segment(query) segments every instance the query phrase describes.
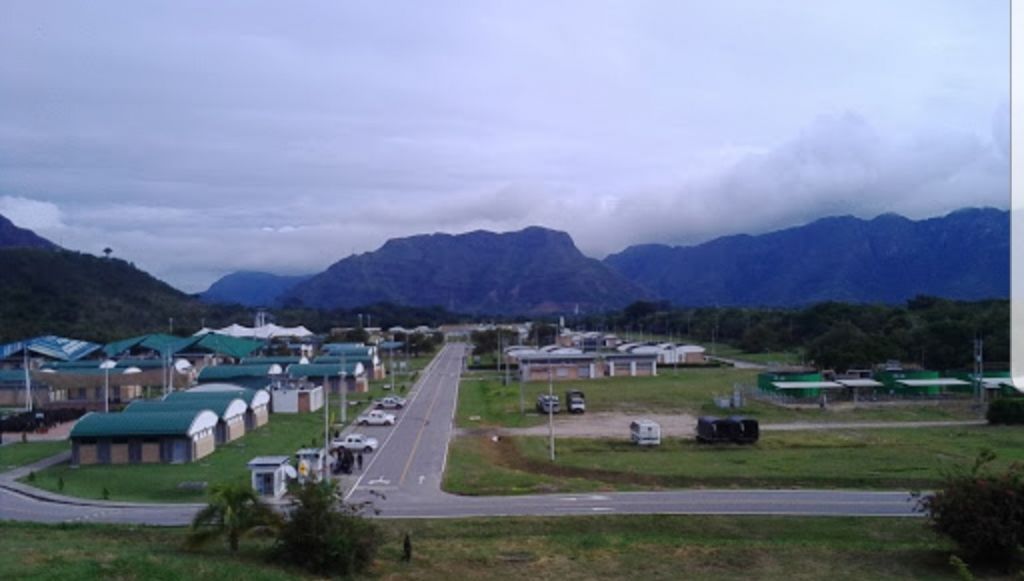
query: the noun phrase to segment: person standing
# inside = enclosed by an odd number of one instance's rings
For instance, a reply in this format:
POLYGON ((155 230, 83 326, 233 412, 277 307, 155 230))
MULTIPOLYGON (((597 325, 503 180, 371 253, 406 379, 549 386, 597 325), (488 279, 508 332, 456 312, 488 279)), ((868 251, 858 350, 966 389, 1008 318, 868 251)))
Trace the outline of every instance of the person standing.
POLYGON ((358 470, 361 472, 363 468, 363 455, 360 451, 357 456, 357 462, 358 470))
POLYGON ((405 535, 403 545, 403 554, 402 561, 407 563, 411 561, 412 553, 412 545, 410 536, 408 532, 405 535))

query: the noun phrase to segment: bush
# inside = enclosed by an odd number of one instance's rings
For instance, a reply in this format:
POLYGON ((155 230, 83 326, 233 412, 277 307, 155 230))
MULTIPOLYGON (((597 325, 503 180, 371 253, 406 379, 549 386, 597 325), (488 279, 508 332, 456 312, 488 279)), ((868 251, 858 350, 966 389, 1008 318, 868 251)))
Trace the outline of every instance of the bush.
POLYGON ((380 544, 382 536, 377 526, 360 516, 364 506, 344 504, 340 494, 329 482, 319 483, 308 483, 293 490, 293 501, 288 519, 280 530, 274 553, 281 560, 303 567, 316 574, 348 576, 363 572, 372 564, 380 544))
POLYGON ((986 418, 990 424, 1024 424, 1024 398, 1015 398, 1006 397, 993 401, 989 406, 986 418))
POLYGON ((1024 466, 1015 463, 1004 473, 994 474, 985 468, 996 457, 990 450, 980 453, 972 469, 968 471, 955 471, 944 475, 942 484, 936 492, 919 500, 918 509, 926 513, 934 530, 951 538, 960 548, 967 559, 975 564, 1008 566, 1024 556, 1024 466))

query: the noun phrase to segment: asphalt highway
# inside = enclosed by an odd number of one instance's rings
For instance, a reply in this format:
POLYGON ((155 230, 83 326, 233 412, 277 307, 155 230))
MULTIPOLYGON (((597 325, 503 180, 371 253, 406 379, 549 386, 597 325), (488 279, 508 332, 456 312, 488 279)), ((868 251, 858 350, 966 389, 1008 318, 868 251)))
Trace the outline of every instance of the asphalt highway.
MULTIPOLYGON (((541 516, 619 514, 698 514, 917 517, 914 501, 908 492, 833 490, 689 490, 593 494, 556 494, 502 497, 472 497, 451 495, 441 491, 441 479, 447 459, 447 448, 453 432, 459 380, 467 352, 465 344, 447 344, 422 374, 410 393, 405 409, 396 412, 397 424, 391 427, 355 427, 351 429, 380 439, 380 449, 364 457, 364 470, 354 479, 347 479, 346 499, 351 502, 371 502, 382 518, 445 518, 530 515, 541 516)), ((163 525, 186 525, 201 506, 176 504, 135 504, 80 500, 49 493, 15 482, 31 469, 40 469, 44 462, 0 475, 0 519, 56 523, 77 521, 163 525)), ((47 460, 51 463, 61 461, 60 456, 47 460)))

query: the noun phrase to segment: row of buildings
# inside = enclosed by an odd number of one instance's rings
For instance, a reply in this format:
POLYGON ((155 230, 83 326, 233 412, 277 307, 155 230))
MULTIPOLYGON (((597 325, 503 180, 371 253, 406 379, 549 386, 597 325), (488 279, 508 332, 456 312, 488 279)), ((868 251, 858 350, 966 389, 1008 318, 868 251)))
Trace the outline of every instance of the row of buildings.
POLYGON ((980 390, 984 393, 1011 393, 1013 389, 1009 370, 991 370, 978 374, 967 370, 943 372, 892 363, 878 365, 875 369, 854 369, 842 374, 799 367, 777 369, 758 374, 758 390, 765 394, 780 396, 795 400, 816 400, 823 397, 848 398, 855 401, 863 397, 936 397, 952 394, 975 394, 980 390))
POLYGON ((186 337, 158 334, 143 335, 103 345, 53 336, 38 337, 0 346, 0 407, 44 408, 63 407, 98 409, 121 406, 140 398, 167 393, 198 383, 224 382, 256 388, 305 388, 318 383, 337 393, 343 383, 349 391, 362 392, 367 390, 369 381, 384 377, 386 370, 377 346, 351 343, 329 343, 316 346, 315 352, 301 350, 288 356, 266 355, 268 340, 225 335, 217 331, 204 330, 203 334, 186 337))
POLYGON ((538 348, 511 346, 504 349, 503 360, 504 364, 517 366, 520 379, 528 382, 554 380, 568 381, 609 377, 630 377, 657 376, 658 366, 702 365, 706 363, 705 351, 703 347, 692 345, 680 345, 672 343, 620 343, 610 350, 585 350, 579 346, 556 344, 538 348))

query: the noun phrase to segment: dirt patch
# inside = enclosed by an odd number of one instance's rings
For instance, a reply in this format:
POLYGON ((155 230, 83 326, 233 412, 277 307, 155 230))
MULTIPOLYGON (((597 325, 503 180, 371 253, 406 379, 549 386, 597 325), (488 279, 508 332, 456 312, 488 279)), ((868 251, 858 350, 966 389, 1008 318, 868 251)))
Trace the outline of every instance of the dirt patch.
MULTIPOLYGON (((576 415, 558 414, 554 420, 554 430, 557 437, 590 438, 630 438, 630 422, 642 418, 653 420, 661 425, 663 437, 691 437, 695 435, 697 418, 688 414, 631 414, 607 412, 576 415)), ((545 424, 524 428, 472 428, 459 431, 461 435, 479 435, 496 434, 510 436, 547 436, 549 426, 545 424)))
MULTIPOLYGON (((27 441, 31 442, 42 441, 53 441, 66 440, 76 421, 70 421, 55 425, 45 432, 31 432, 27 433, 27 441)), ((4 432, 0 434, 3 444, 9 443, 20 442, 22 437, 21 433, 4 432)))

